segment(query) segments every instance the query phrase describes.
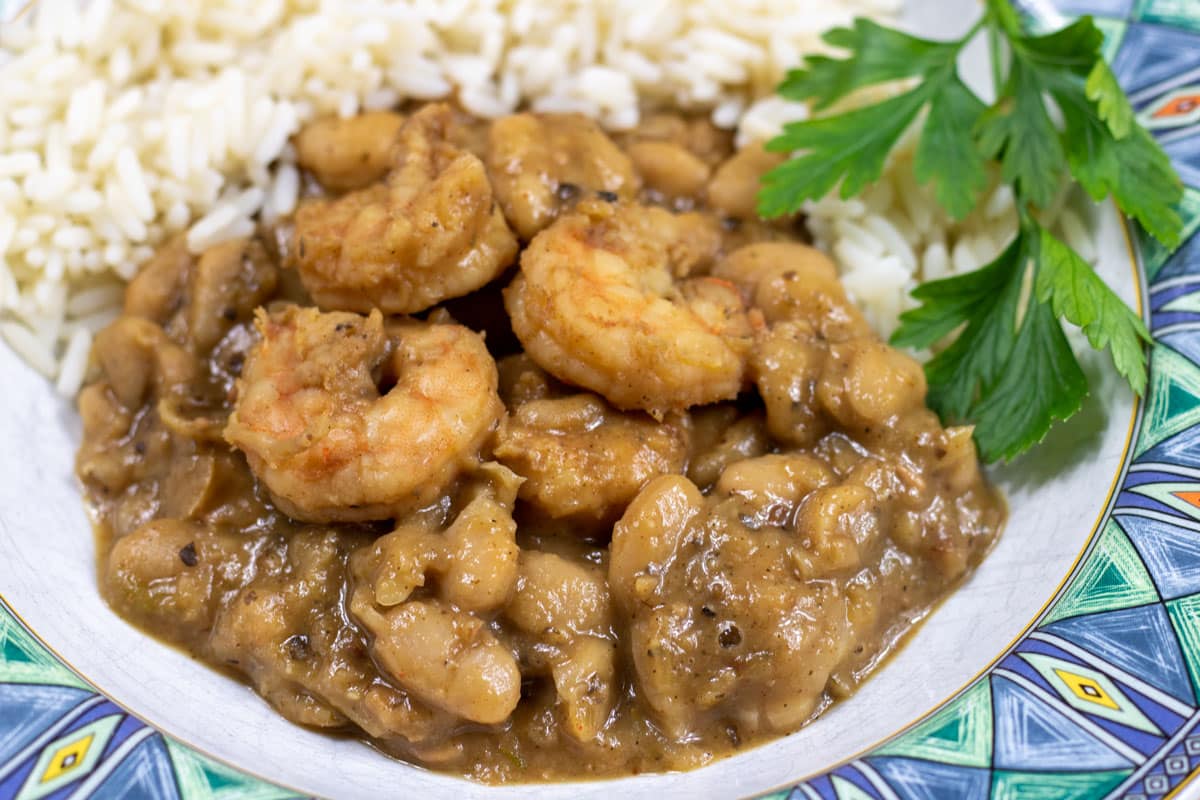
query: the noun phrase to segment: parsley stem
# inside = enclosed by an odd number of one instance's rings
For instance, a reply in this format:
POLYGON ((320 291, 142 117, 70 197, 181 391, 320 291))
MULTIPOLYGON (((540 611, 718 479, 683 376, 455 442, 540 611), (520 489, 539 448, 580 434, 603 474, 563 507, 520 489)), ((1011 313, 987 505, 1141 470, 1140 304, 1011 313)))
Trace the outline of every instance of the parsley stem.
POLYGON ((1002 51, 1003 41, 997 25, 988 24, 988 43, 995 97, 1001 96, 1003 81, 1004 66, 1002 60, 1002 51))
POLYGON ((976 21, 972 27, 957 41, 957 52, 961 52, 974 38, 984 27, 989 22, 986 16, 976 21))

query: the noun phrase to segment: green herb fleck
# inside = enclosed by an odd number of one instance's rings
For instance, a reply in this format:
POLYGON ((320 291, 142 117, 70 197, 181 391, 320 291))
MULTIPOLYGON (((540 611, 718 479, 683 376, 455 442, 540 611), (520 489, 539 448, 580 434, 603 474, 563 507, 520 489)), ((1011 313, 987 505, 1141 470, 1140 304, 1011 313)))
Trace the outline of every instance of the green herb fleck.
POLYGON ((880 178, 889 154, 912 126, 919 128, 913 169, 918 183, 933 183, 938 202, 956 219, 971 213, 988 184, 988 162, 997 163, 1001 179, 1013 189, 1020 218, 1019 232, 995 260, 974 272, 923 284, 912 293, 921 305, 903 314, 892 344, 917 348, 946 344, 926 365, 929 404, 948 423, 974 422, 976 441, 985 460, 1011 459, 1041 440, 1053 423, 1075 414, 1087 392, 1087 382, 1063 331, 1064 322, 1080 327, 1095 350, 1108 350, 1116 369, 1139 395, 1146 387, 1145 324, 1104 283, 1080 255, 1041 226, 1037 214, 1051 203, 1068 173, 1096 202, 1109 197, 1169 250, 1179 245, 1183 225, 1176 209, 1183 187, 1161 147, 1137 122, 1129 101, 1102 55, 1103 36, 1088 15, 1051 34, 1031 35, 1008 0, 986 0, 984 17, 961 39, 944 43, 922 39, 864 20, 826 34, 826 42, 847 52, 845 57, 816 56, 789 74, 778 91, 790 100, 810 102, 818 112, 864 88, 895 83, 899 92, 879 102, 791 124, 766 146, 772 151, 793 153, 792 158, 764 176, 758 209, 765 218, 789 214, 836 189, 847 199, 880 178), (992 41, 996 102, 986 105, 963 82, 956 63, 964 47, 982 32, 992 41))

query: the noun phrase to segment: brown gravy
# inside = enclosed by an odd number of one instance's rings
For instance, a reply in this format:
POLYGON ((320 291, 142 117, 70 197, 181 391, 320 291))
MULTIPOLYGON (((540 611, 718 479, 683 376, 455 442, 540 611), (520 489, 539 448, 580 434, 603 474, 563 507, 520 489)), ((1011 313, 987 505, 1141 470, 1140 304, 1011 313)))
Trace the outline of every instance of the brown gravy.
POLYGON ((828 260, 802 242, 796 227, 755 220, 752 195, 773 158, 756 149, 735 153, 727 136, 700 120, 662 114, 615 141, 583 117, 518 115, 486 124, 434 104, 407 116, 379 114, 309 126, 295 142, 312 189, 292 221, 193 256, 179 240, 164 247, 128 286, 124 315, 96 338, 90 382, 78 401, 85 431, 76 466, 98 520, 99 579, 104 597, 125 619, 248 681, 280 714, 302 725, 359 735, 390 755, 489 782, 594 778, 690 768, 795 730, 858 686, 915 623, 979 563, 1004 523, 1004 503, 981 475, 969 429, 944 429, 926 406, 920 365, 877 340, 845 295, 828 260), (630 318, 587 329, 600 301, 630 297, 630 318))

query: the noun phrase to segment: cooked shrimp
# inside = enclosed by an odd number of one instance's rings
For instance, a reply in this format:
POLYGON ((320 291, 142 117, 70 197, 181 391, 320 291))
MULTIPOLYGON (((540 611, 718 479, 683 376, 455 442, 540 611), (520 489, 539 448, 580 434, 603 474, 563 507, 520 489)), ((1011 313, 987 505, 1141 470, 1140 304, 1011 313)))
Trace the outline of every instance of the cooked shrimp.
POLYGON ((575 562, 551 553, 530 550, 521 552, 518 588, 504 614, 520 633, 516 638, 526 674, 549 674, 554 683, 566 731, 578 741, 587 741, 596 737, 608 720, 619 691, 616 669, 616 648, 611 638, 612 620, 611 600, 602 570, 575 562))
POLYGON ((659 424, 645 414, 615 411, 595 395, 583 393, 559 398, 535 399, 517 406, 500 427, 493 456, 525 479, 519 493, 530 509, 545 517, 570 521, 581 534, 595 527, 610 526, 647 481, 663 473, 682 472, 687 461, 688 429, 686 417, 674 414, 659 424))
POLYGON ((384 176, 391 166, 391 155, 394 142, 405 118, 389 110, 364 113, 347 119, 333 117, 316 120, 305 127, 293 138, 298 163, 313 174, 324 187, 338 192, 363 187, 384 176))
POLYGON ((428 576, 433 576, 437 597, 467 612, 490 612, 502 606, 512 593, 517 579, 517 561, 519 549, 516 543, 517 526, 512 517, 512 508, 520 478, 500 465, 491 464, 492 471, 503 473, 501 481, 512 486, 510 491, 488 489, 478 493, 443 532, 435 533, 418 522, 407 522, 375 541, 371 548, 356 556, 361 582, 370 588, 375 606, 388 608, 408 601, 413 593, 425 585, 428 576))
POLYGON ((824 254, 810 246, 794 242, 758 242, 737 249, 724 258, 713 270, 714 275, 734 282, 745 291, 755 307, 761 310, 767 322, 795 321, 805 323, 824 340, 841 341, 872 335, 869 327, 862 315, 846 295, 833 262, 824 254))
POLYGON ((411 600, 382 612, 356 607, 355 616, 374 636, 370 650, 382 671, 429 704, 470 721, 486 724, 501 723, 514 711, 520 698, 521 677, 515 658, 496 638, 484 620, 434 600, 411 600))
POLYGON ((331 200, 321 199, 305 202, 295 214, 294 257, 304 286, 322 308, 366 312, 376 307, 387 313, 409 313, 424 310, 446 299, 462 296, 488 283, 514 261, 518 245, 494 199, 483 162, 451 141, 449 131, 455 124, 453 113, 446 105, 432 105, 410 118, 397 135, 393 170, 385 181, 331 200))
POLYGON ((674 214, 658 208, 618 205, 595 201, 581 204, 576 214, 562 218, 534 239, 521 258, 521 272, 504 294, 514 331, 536 363, 558 378, 596 392, 621 409, 643 409, 656 415, 735 397, 744 385, 746 359, 755 327, 738 291, 728 282, 706 277, 687 277, 707 270, 720 249, 720 237, 709 218, 694 214, 674 214))
POLYGON ((636 196, 639 187, 637 174, 630 159, 594 121, 580 114, 518 114, 495 120, 489 130, 487 163, 489 175, 507 219, 523 239, 530 239, 578 201, 595 192, 602 192, 616 199, 628 200, 636 196))
POLYGON ((378 310, 366 316, 290 306, 271 314, 260 311, 257 324, 261 339, 249 354, 237 386, 237 398, 224 438, 244 452, 253 471, 268 487, 277 505, 290 516, 311 521, 349 521, 387 518, 434 500, 461 471, 477 462, 480 445, 495 426, 502 411, 495 364, 478 335, 458 325, 408 322, 385 325, 378 310), (396 385, 381 396, 375 372, 396 385))
POLYGON ((791 730, 803 723, 821 703, 829 677, 850 649, 845 592, 833 576, 845 574, 847 552, 857 555, 854 523, 870 515, 869 497, 859 491, 819 495, 823 504, 843 513, 824 535, 824 549, 809 552, 806 538, 753 514, 772 505, 785 512, 809 486, 827 479, 809 457, 769 456, 729 467, 743 474, 722 480, 707 498, 685 478, 665 475, 647 485, 614 529, 607 578, 615 600, 629 617, 629 649, 640 692, 653 710, 657 721, 671 736, 686 738, 716 719, 732 721, 742 734, 791 730), (771 483, 763 488, 754 482, 764 477, 771 483), (809 571, 797 575, 798 560, 809 571))

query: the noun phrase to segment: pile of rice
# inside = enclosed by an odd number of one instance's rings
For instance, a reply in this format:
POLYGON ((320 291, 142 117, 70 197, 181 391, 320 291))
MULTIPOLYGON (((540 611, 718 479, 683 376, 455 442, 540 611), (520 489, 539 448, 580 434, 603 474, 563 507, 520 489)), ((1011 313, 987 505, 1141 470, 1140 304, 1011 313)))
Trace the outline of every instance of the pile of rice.
MULTIPOLYGON (((295 208, 299 179, 288 139, 303 123, 317 116, 391 107, 406 98, 429 99, 455 94, 468 111, 492 117, 526 106, 541 111, 582 111, 617 129, 637 124, 640 109, 653 105, 708 110, 718 125, 738 128, 740 142, 771 136, 782 121, 804 115, 804 108, 768 97, 784 72, 806 54, 824 50, 819 34, 858 15, 885 17, 895 14, 901 0, 297 0, 39 0, 34 10, 0 26, 0 332, 11 347, 70 396, 80 387, 93 334, 118 314, 123 285, 164 238, 183 230, 193 251, 251 231, 255 216, 270 220, 295 208)), ((813 234, 841 265, 848 288, 883 334, 889 332, 915 281, 975 267, 1001 247, 1013 224, 1011 198, 999 189, 961 226, 946 221, 927 190, 915 187, 906 157, 900 156, 880 185, 850 202, 829 198, 810 207, 813 234)))
MULTIPOLYGON (((845 201, 833 195, 806 205, 807 223, 817 247, 830 254, 836 262, 848 294, 856 301, 875 330, 885 339, 896 329, 899 315, 917 304, 909 294, 919 283, 971 271, 993 260, 1017 234, 1018 218, 1011 187, 994 182, 973 212, 960 222, 950 218, 937 202, 932 184, 918 185, 912 163, 914 152, 912 141, 900 146, 890 159, 880 182, 865 189, 859 196, 845 201)), ((1087 198, 1065 179, 1056 197, 1039 215, 1039 221, 1093 264, 1098 256, 1096 245, 1085 221, 1087 198)), ((919 359, 929 354, 917 353, 919 359)))

